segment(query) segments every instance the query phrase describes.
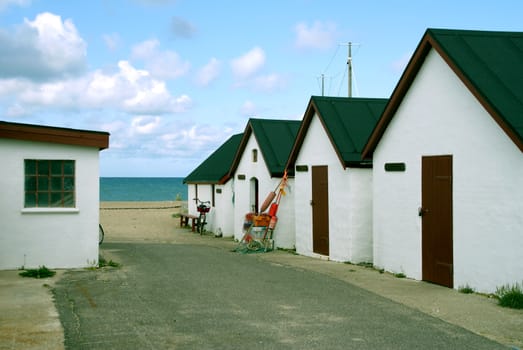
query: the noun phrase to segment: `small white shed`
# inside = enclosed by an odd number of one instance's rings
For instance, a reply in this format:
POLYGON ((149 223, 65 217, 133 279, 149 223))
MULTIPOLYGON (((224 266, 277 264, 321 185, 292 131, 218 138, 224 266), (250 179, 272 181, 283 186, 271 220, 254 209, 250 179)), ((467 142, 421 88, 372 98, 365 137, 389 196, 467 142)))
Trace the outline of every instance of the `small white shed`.
POLYGON ((364 150, 364 156, 373 158, 373 218, 374 264, 390 272, 401 272, 414 279, 423 280, 454 288, 467 285, 481 292, 494 292, 499 285, 523 281, 523 50, 523 33, 428 29, 422 39, 393 93, 384 113, 364 150))
POLYGON ((237 134, 232 136, 227 140, 184 179, 184 183, 188 184, 188 212, 192 215, 199 215, 195 198, 197 198, 201 201, 209 201, 211 204, 211 209, 207 216, 207 224, 205 229, 216 234, 220 231, 224 237, 232 237, 234 233, 234 225, 233 221, 234 213, 234 198, 233 189, 234 179, 229 176, 231 166, 243 134, 237 134))
POLYGON ((370 161, 362 161, 361 152, 368 138, 387 103, 386 99, 327 97, 312 96, 307 108, 287 165, 288 169, 294 169, 295 199, 296 253, 309 256, 326 256, 335 261, 372 262, 372 165, 370 161))
MULTIPOLYGON (((241 241, 243 234, 243 226, 246 214, 250 212, 258 212, 264 200, 269 193, 276 190, 284 174, 285 166, 299 126, 301 121, 291 120, 265 119, 251 118, 247 124, 231 170, 231 176, 234 176, 234 238, 241 241)), ((275 247, 286 248, 295 248, 294 195, 293 180, 289 178, 286 195, 282 197, 277 214, 278 222, 273 234, 275 247)))
POLYGON ((85 267, 97 264, 99 251, 98 240, 99 210, 99 151, 108 147, 109 141, 109 133, 5 122, 0 122, 0 158, 2 162, 0 169, 0 216, 2 224, 0 231, 0 269, 36 268, 42 266, 50 268, 70 268, 85 267))

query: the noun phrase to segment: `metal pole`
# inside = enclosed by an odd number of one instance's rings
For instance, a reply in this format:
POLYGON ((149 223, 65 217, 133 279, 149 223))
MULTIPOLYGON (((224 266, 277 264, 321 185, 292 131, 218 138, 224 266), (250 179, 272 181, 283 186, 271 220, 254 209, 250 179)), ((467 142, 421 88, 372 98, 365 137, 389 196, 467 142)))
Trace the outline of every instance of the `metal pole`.
POLYGON ((347 62, 348 66, 348 97, 352 97, 352 63, 351 48, 352 44, 350 41, 348 44, 348 58, 347 62))

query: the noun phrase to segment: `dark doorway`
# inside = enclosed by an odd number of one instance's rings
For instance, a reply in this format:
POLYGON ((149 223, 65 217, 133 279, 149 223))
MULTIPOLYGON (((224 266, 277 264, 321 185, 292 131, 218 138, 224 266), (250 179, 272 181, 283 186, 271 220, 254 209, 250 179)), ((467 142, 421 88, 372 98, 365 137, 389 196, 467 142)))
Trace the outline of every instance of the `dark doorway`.
POLYGON ((254 212, 254 213, 258 213, 259 207, 258 205, 259 201, 259 186, 258 179, 254 177, 250 179, 250 210, 254 212))
POLYGON ((328 196, 328 166, 312 166, 312 198, 311 202, 312 210, 313 247, 313 252, 324 255, 329 255, 329 217, 328 213, 329 209, 328 196))
POLYGON ((422 207, 419 212, 422 217, 422 279, 431 282, 452 288, 453 284, 453 224, 452 191, 452 156, 427 156, 422 158, 422 207))

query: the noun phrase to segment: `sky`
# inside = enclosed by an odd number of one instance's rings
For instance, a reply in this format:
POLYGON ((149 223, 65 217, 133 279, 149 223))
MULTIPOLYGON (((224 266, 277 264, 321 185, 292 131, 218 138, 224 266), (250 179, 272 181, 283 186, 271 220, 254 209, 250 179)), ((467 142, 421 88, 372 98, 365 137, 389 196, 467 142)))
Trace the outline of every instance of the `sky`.
POLYGON ((301 120, 311 95, 348 96, 348 42, 352 43, 352 96, 357 97, 389 98, 407 63, 427 28, 438 28, 506 31, 523 31, 523 0, 479 0, 380 0, 103 0, 0 0, 0 120, 106 132, 110 132, 110 147, 100 152, 100 175, 104 177, 185 177, 233 134, 243 132, 249 118, 288 119, 301 120))

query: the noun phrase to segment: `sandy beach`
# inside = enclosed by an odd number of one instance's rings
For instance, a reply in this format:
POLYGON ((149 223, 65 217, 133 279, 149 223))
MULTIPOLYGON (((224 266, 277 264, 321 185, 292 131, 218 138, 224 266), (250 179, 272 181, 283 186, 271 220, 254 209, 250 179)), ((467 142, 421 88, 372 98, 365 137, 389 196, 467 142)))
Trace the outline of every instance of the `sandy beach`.
POLYGON ((133 242, 137 241, 164 242, 171 242, 174 238, 174 232, 179 229, 179 225, 180 221, 177 215, 187 211, 187 201, 164 201, 162 202, 100 202, 100 220, 105 232, 105 242, 133 242))

